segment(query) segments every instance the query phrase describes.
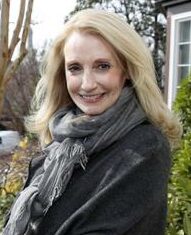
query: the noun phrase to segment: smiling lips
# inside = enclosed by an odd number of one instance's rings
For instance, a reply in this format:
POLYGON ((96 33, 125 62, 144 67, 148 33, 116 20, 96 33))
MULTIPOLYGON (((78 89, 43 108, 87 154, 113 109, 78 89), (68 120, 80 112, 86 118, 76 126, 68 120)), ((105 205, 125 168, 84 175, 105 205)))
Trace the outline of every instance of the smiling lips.
POLYGON ((80 95, 82 94, 79 95, 82 100, 87 103, 93 103, 98 102, 104 97, 105 93, 101 93, 103 94, 88 95, 80 95))

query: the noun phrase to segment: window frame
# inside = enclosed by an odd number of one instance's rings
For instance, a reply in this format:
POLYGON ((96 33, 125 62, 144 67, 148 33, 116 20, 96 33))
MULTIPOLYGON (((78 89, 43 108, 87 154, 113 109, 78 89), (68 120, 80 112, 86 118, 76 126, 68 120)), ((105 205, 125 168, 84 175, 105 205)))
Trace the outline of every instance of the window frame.
POLYGON ((169 108, 171 108, 176 95, 178 76, 178 63, 179 47, 178 43, 179 33, 179 23, 182 22, 187 21, 191 21, 191 11, 188 11, 190 12, 186 12, 177 14, 171 16, 171 22, 170 41, 170 50, 169 67, 169 71, 168 92, 168 96, 167 103, 169 108))

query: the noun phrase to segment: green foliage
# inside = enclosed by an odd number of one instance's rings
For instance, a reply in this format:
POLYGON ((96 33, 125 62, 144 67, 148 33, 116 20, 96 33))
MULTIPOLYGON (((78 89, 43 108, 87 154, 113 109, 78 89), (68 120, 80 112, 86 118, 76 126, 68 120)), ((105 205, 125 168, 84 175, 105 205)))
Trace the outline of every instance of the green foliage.
POLYGON ((176 112, 180 113, 180 117, 183 124, 184 132, 190 132, 191 130, 191 75, 190 77, 183 79, 179 88, 178 91, 175 103, 174 104, 174 109, 176 112))
POLYGON ((13 202, 14 198, 15 198, 14 195, 11 194, 4 196, 1 195, 0 198, 0 231, 3 226, 5 218, 6 213, 7 214, 10 207, 13 202))
MULTIPOLYGON (((191 220, 190 220, 188 212, 185 212, 184 218, 183 221, 183 225, 185 232, 187 235, 191 235, 191 220)), ((190 208, 190 205, 189 206, 190 208)))
POLYGON ((180 149, 175 152, 173 156, 173 164, 171 177, 169 185, 168 204, 168 235, 178 234, 179 231, 185 232, 181 234, 191 234, 187 232, 190 231, 191 199, 191 132, 184 137, 182 141, 180 149))
MULTIPOLYGON (((17 176, 18 175, 14 172, 11 172, 10 176, 8 173, 5 177, 6 177, 4 184, 0 185, 0 232, 4 223, 5 217, 5 216, 9 210, 14 199, 16 195, 21 188, 23 184, 23 180, 17 176)), ((20 173, 21 175, 21 170, 20 173)))
POLYGON ((167 235, 191 235, 191 127, 191 77, 186 79, 181 82, 174 105, 174 110, 179 114, 183 124, 184 131, 184 135, 179 149, 173 153, 173 161, 171 175, 169 184, 168 205, 168 218, 167 235))

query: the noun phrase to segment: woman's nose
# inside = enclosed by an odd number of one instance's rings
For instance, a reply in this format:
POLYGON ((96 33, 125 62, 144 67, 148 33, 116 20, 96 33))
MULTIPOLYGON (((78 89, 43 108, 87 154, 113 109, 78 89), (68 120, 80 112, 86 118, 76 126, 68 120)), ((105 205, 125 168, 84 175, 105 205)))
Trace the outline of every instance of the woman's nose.
POLYGON ((91 91, 95 89, 97 85, 96 82, 96 80, 93 73, 91 72, 93 71, 84 70, 83 77, 82 75, 81 89, 88 92, 89 91, 91 91))

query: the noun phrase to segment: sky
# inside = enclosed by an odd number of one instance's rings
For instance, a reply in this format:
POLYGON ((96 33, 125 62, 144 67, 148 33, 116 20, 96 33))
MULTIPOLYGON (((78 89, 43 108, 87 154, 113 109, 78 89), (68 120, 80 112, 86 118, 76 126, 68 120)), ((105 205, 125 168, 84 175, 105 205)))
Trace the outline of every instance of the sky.
MULTIPOLYGON (((76 0, 34 0, 33 10, 32 17, 33 40, 34 46, 35 48, 39 49, 44 46, 45 42, 55 38, 62 28, 63 26, 64 19, 69 13, 71 11, 75 8, 76 0)), ((10 19, 11 25, 10 23, 10 28, 14 29, 14 22, 16 22, 16 20, 18 13, 19 5, 20 1, 18 0, 11 0, 10 19)))

